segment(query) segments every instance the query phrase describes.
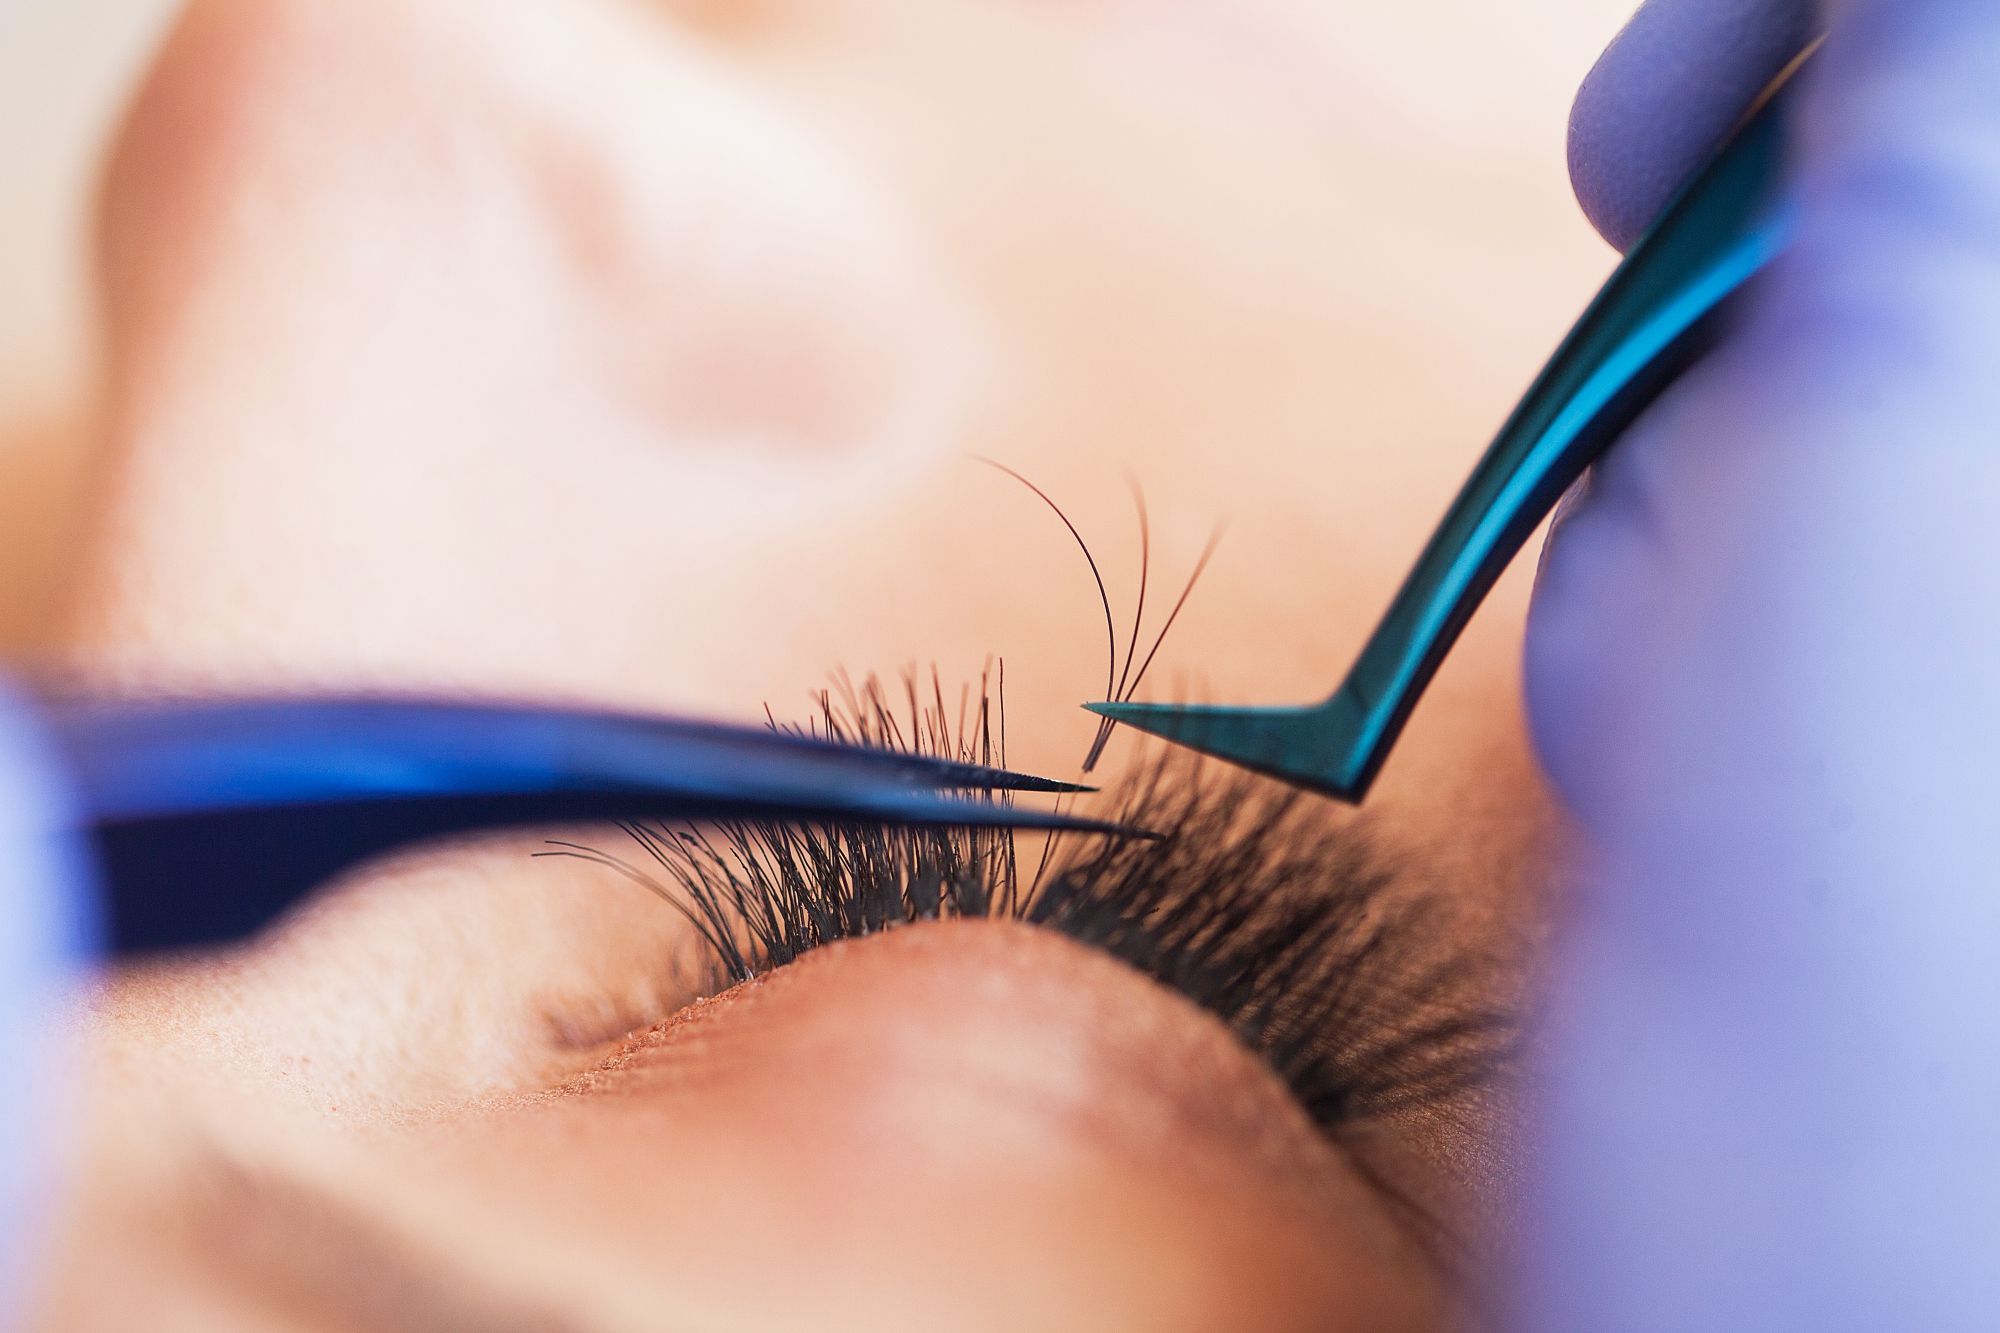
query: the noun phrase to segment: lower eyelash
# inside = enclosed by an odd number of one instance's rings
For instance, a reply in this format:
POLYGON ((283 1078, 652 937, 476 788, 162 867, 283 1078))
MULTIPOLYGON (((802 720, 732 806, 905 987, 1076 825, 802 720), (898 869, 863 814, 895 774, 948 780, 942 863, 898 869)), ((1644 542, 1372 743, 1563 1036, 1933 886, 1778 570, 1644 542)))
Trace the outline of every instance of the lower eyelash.
MULTIPOLYGON (((1046 843, 1030 868, 1004 830, 742 821, 699 826, 625 825, 650 864, 644 867, 595 848, 559 842, 550 854, 579 856, 619 869, 686 917, 703 940, 717 990, 786 964, 820 946, 926 920, 994 918, 1050 928, 1103 951, 1214 1013, 1273 1068, 1324 1130, 1423 1107, 1487 1082, 1512 1048, 1513 1027, 1505 1011, 1485 999, 1487 971, 1438 926, 1435 899, 1394 874, 1355 818, 1335 823, 1319 800, 1244 774, 1212 780, 1199 761, 1169 755, 1143 766, 1101 799, 1119 803, 1119 822, 1165 832, 1162 838, 1046 843)), ((906 713, 892 712, 878 681, 823 695, 813 731, 867 744, 1001 763, 984 687, 974 710, 963 699, 953 728, 934 671, 922 706, 914 676, 905 676, 906 713)))

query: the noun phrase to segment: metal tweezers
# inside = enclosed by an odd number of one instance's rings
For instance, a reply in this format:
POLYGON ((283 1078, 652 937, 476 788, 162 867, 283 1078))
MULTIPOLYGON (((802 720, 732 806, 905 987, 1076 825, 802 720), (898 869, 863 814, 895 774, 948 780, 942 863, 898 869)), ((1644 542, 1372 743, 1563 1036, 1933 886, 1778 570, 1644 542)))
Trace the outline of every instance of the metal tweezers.
POLYGON ((1308 789, 1357 803, 1363 799, 1425 688, 1494 583, 1562 495, 1661 392, 1714 344, 1729 299, 1783 250, 1792 230, 1792 211, 1783 188, 1784 127, 1792 77, 1812 56, 1810 48, 1776 82, 1711 162, 1687 185, 1607 281, 1485 453, 1419 557, 1346 678, 1325 702, 1298 707, 1233 707, 1107 702, 1084 705, 1104 717, 1308 789))
POLYGON ((77 799, 79 828, 92 852, 103 897, 107 946, 116 955, 237 940, 263 926, 334 874, 378 854, 431 837, 514 826, 603 821, 736 819, 833 820, 1118 832, 1118 826, 1023 806, 995 793, 1074 793, 1091 789, 992 768, 766 729, 671 718, 543 707, 384 698, 270 697, 139 703, 53 702, 43 709, 45 728, 77 799))

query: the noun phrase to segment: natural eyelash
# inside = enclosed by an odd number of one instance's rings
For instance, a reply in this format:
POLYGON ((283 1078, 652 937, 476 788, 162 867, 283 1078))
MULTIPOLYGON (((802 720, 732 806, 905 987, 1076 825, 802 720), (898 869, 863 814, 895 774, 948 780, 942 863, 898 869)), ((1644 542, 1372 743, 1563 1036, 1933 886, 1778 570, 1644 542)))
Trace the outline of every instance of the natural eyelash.
MULTIPOLYGON (((1111 600, 1097 560, 1081 532, 1061 506, 1035 482, 1009 466, 989 458, 977 457, 979 461, 1020 483, 1056 515, 1087 562, 1099 598, 1107 636, 1107 680, 1104 699, 1123 703, 1133 698, 1213 556, 1222 536, 1220 524, 1213 530, 1180 593, 1142 661, 1138 661, 1137 649, 1144 618, 1151 568, 1151 538, 1149 518, 1142 489, 1135 478, 1127 477, 1136 508, 1140 543, 1138 589, 1130 636, 1121 662, 1111 600)), ((1106 717, 1099 721, 1095 736, 1080 766, 1086 774, 1094 771, 1118 723, 1106 717)))
MULTIPOLYGON (((701 826, 625 825, 650 864, 638 865, 597 848, 559 842, 554 852, 609 864, 654 892, 692 923, 710 955, 717 989, 790 962, 814 948, 915 922, 952 918, 1008 918, 1052 929, 1105 951, 1212 1012, 1280 1075, 1319 1124, 1329 1129, 1446 1098, 1492 1075, 1512 1042, 1505 1014, 1477 1000, 1476 968, 1431 925, 1430 899, 1403 886, 1355 822, 1332 823, 1317 800, 1244 774, 1213 780, 1196 761, 1169 757, 1146 765, 1109 795, 1123 822, 1164 832, 1162 838, 1048 842, 1033 872, 1024 877, 1011 835, 990 830, 736 821, 701 826)), ((843 677, 817 700, 821 714, 804 729, 857 743, 1003 763, 1004 709, 980 686, 976 707, 962 692, 955 724, 934 670, 925 689, 908 673, 897 706, 873 678, 858 687, 843 677)))

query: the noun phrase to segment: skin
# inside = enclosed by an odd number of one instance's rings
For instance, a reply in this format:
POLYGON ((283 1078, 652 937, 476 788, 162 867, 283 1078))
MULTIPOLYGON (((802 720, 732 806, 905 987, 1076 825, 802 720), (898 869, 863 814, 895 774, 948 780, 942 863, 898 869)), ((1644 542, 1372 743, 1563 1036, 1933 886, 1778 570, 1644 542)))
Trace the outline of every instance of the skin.
MULTIPOLYGON (((47 677, 98 691, 388 685, 746 716, 803 695, 822 667, 937 662, 950 680, 1005 655, 1013 766, 1068 774, 1093 729, 1074 705, 1102 690, 1103 633, 1080 561, 1034 499, 964 456, 1000 457, 1066 502, 1131 604, 1127 467, 1145 483, 1162 579, 1178 579, 1219 516, 1238 520, 1161 663, 1158 690, 1273 701, 1325 692, 1495 417, 1603 266, 1561 209, 1447 159, 1391 213, 1372 195, 1422 130, 1356 130, 1369 94, 1312 7, 1194 5, 1151 23, 1109 7, 876 0, 678 5, 196 0, 156 56, 105 167, 96 253, 108 367, 86 525, 32 659, 47 677), (1423 307, 1453 289, 1481 294, 1442 327, 1423 307)), ((1084 947, 1015 925, 927 926, 839 946, 691 1010, 686 931, 654 900, 584 865, 530 860, 527 835, 415 852, 331 886, 290 921, 239 950, 121 970, 95 992, 79 1043, 75 1160, 43 1309, 51 1327, 505 1327, 554 1310, 572 1327, 776 1328, 1425 1328, 1449 1318, 1445 1254, 1479 1253, 1509 1166, 1489 1102, 1329 1140, 1208 1015, 1084 947), (1442 1248, 1385 1200, 1383 1178, 1437 1205, 1451 1235, 1442 1248)), ((1467 946, 1511 952, 1538 920, 1550 822, 1521 729, 1516 659, 1526 584, 1508 580, 1433 687, 1365 817, 1409 882, 1442 886, 1467 946)))

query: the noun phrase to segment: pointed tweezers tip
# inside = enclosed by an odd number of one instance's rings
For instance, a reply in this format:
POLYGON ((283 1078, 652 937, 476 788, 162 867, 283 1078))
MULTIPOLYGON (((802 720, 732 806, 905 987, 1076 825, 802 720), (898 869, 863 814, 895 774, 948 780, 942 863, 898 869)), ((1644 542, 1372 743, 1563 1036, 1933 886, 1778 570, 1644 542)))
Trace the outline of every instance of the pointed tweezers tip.
POLYGON ((1099 791, 1097 787, 1085 784, 1073 783, 1002 771, 996 771, 990 779, 984 780, 982 784, 990 789, 1036 793, 1057 794, 1093 794, 1099 791))

